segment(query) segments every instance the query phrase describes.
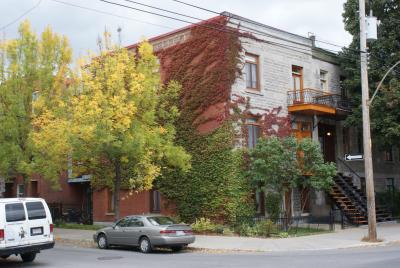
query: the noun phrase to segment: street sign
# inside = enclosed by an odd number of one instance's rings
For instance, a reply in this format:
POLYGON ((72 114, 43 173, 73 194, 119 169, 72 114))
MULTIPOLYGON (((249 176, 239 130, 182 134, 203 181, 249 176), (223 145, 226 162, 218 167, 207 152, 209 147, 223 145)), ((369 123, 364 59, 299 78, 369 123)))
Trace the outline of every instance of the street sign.
POLYGON ((353 155, 349 154, 345 154, 344 159, 347 161, 359 161, 364 160, 363 155, 361 154, 353 155))

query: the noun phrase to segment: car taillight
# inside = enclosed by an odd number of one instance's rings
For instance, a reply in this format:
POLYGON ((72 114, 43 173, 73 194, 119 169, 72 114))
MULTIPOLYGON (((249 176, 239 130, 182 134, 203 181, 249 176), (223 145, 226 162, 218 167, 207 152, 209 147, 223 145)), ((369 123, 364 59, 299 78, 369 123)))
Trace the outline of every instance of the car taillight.
POLYGON ((174 230, 162 230, 161 229, 160 234, 176 234, 176 231, 174 230))
POLYGON ((52 224, 50 224, 50 233, 53 234, 54 229, 54 225, 52 224))
POLYGON ((4 229, 0 229, 0 241, 3 241, 4 239, 4 229))

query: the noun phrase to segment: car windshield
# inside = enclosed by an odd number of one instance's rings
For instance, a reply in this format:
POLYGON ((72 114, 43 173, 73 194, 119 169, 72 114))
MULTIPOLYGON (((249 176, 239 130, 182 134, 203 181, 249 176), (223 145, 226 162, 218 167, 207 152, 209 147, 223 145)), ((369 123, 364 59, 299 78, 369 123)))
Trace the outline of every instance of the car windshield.
POLYGON ((169 225, 177 223, 169 217, 149 217, 147 218, 150 223, 157 226, 160 225, 169 225))

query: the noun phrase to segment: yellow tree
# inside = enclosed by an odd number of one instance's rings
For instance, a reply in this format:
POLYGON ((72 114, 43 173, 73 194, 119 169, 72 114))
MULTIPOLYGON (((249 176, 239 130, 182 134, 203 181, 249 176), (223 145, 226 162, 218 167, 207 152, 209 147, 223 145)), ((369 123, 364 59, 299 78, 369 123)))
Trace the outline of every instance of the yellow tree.
MULTIPOLYGON (((17 38, 0 42, 0 152, 0 177, 10 178, 21 174, 25 179, 32 172, 31 165, 33 157, 32 147, 29 138, 33 131, 34 122, 36 117, 35 113, 41 113, 46 111, 36 110, 33 103, 38 96, 42 105, 50 106, 54 99, 61 95, 65 88, 65 80, 69 73, 69 65, 71 61, 71 51, 66 38, 52 32, 51 28, 47 27, 39 37, 33 32, 28 21, 24 21, 19 28, 19 34, 17 38)), ((46 150, 40 152, 45 154, 46 150)))
POLYGON ((91 61, 82 63, 80 74, 72 80, 69 90, 68 106, 61 99, 51 107, 60 107, 60 111, 54 113, 44 112, 38 120, 38 131, 33 138, 39 152, 48 147, 52 147, 49 154, 40 159, 40 154, 36 158, 38 162, 47 163, 47 171, 53 171, 62 169, 61 161, 66 159, 65 152, 70 153, 75 171, 92 175, 91 182, 93 186, 108 186, 114 190, 115 217, 119 219, 119 205, 121 188, 139 191, 151 189, 155 178, 161 174, 163 168, 180 168, 184 170, 189 168, 190 157, 183 148, 174 145, 175 131, 173 124, 179 113, 171 100, 177 98, 180 88, 178 84, 172 83, 166 87, 161 86, 157 60, 149 43, 143 42, 136 53, 111 45, 109 36, 106 34, 98 57, 91 57, 91 61), (53 115, 58 113, 59 117, 53 115))

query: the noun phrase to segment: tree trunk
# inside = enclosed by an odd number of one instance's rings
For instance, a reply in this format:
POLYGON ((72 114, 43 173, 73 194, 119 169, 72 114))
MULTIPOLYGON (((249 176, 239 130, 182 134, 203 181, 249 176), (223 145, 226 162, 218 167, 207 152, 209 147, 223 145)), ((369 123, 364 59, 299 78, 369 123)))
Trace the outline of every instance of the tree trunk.
POLYGON ((117 160, 117 162, 115 164, 115 171, 114 190, 114 206, 115 220, 118 220, 120 217, 120 199, 121 181, 121 168, 119 160, 117 160))
POLYGON ((292 188, 288 188, 287 192, 286 190, 285 193, 285 211, 284 228, 287 232, 291 223, 292 217, 292 188))

